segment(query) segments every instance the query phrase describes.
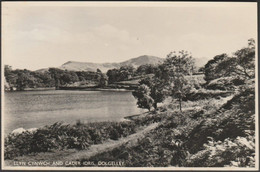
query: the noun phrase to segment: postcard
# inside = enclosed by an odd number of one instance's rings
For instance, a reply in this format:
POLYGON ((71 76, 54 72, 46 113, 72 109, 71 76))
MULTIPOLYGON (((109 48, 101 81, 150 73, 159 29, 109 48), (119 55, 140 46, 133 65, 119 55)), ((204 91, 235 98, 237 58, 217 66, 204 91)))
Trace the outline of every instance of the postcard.
POLYGON ((112 2, 52 2, 16 1, 2 3, 2 79, 1 96, 2 170, 186 170, 236 170, 259 170, 258 108, 257 2, 144 2, 138 1, 112 2))

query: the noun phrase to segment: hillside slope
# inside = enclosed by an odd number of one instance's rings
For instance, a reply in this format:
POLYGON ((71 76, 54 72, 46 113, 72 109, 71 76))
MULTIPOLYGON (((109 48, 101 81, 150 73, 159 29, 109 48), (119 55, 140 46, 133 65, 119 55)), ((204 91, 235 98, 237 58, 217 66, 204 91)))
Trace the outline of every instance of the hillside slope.
MULTIPOLYGON (((164 61, 162 60, 164 59, 154 56, 143 55, 129 60, 118 63, 97 63, 85 62, 69 61, 65 63, 59 67, 58 68, 63 70, 76 71, 95 71, 98 69, 99 69, 103 72, 107 72, 109 69, 118 68, 125 65, 131 65, 135 68, 145 64, 151 64, 155 65, 164 61)), ((43 69, 40 69, 36 71, 43 72, 48 70, 48 68, 47 68, 43 69)))

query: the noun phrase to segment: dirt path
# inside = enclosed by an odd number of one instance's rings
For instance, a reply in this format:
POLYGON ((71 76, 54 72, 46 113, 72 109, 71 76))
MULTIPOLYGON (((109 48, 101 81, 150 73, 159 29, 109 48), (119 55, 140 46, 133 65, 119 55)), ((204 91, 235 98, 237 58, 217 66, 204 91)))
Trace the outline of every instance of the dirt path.
POLYGON ((99 153, 100 153, 111 150, 124 144, 128 144, 132 146, 136 144, 138 140, 144 137, 146 133, 155 128, 158 126, 158 123, 154 123, 152 124, 140 131, 134 134, 127 136, 129 137, 122 138, 118 140, 110 140, 107 142, 100 144, 90 146, 88 150, 83 150, 72 154, 62 158, 64 159, 62 160, 79 160, 83 158, 89 158, 99 153))

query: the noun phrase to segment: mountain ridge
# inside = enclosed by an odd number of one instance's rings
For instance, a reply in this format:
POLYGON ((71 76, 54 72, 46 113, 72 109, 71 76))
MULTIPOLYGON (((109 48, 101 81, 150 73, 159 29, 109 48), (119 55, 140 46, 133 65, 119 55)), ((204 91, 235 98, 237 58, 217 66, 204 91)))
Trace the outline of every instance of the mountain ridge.
MULTIPOLYGON (((114 62, 108 63, 109 62, 103 63, 84 62, 74 61, 68 61, 63 64, 57 68, 64 70, 75 71, 95 71, 99 68, 102 72, 106 72, 110 69, 117 68, 121 68, 119 67, 127 65, 131 65, 135 68, 145 64, 151 64, 155 65, 160 63, 163 62, 164 59, 156 56, 147 55, 143 55, 135 58, 132 58, 128 60, 121 62, 117 62, 119 63, 114 62)), ((36 70, 42 72, 47 70, 50 68, 46 68, 44 69, 43 69, 36 70)))
MULTIPOLYGON (((95 72, 98 68, 99 69, 103 72, 107 72, 110 69, 116 68, 120 68, 121 66, 130 65, 131 65, 136 68, 142 65, 147 64, 151 64, 156 65, 163 62, 164 58, 156 57, 158 56, 147 55, 143 55, 141 56, 140 56, 126 60, 122 62, 107 62, 103 63, 85 62, 73 61, 71 60, 66 62, 57 68, 64 70, 75 71, 91 71, 95 72)), ((199 68, 199 67, 203 67, 206 63, 207 62, 207 58, 196 58, 195 61, 195 66, 199 68)), ((42 72, 46 71, 50 68, 46 68, 37 70, 35 71, 42 72)))

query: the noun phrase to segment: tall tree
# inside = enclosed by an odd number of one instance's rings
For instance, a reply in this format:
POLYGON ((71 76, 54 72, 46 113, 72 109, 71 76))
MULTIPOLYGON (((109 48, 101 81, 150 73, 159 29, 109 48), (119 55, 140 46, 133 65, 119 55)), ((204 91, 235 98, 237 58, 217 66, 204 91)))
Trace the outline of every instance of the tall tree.
POLYGON ((55 81, 55 85, 56 89, 60 89, 58 88, 62 85, 61 81, 61 77, 63 72, 63 70, 56 68, 49 68, 49 73, 50 71, 51 76, 55 81))
POLYGON ((162 80, 169 91, 170 95, 175 99, 179 100, 179 107, 181 112, 182 110, 182 100, 185 95, 190 92, 192 86, 189 82, 186 76, 188 75, 192 75, 194 67, 194 60, 191 55, 186 51, 182 50, 177 53, 176 52, 172 52, 168 54, 166 59, 159 69, 161 69, 161 71, 157 72, 157 77, 162 78, 162 80))

